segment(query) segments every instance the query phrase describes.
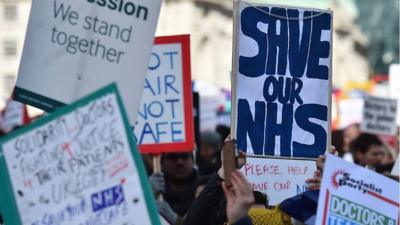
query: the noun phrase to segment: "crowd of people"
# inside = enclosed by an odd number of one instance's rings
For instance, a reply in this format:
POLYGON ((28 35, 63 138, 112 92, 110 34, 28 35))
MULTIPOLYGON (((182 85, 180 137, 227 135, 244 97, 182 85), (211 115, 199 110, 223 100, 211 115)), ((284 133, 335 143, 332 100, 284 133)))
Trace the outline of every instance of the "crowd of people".
MULTIPOLYGON (((156 199, 159 212, 162 217, 164 224, 185 225, 215 225, 232 224, 243 225, 252 224, 256 225, 261 224, 271 225, 280 224, 313 224, 312 220, 308 222, 309 218, 297 218, 293 211, 304 210, 315 214, 318 202, 318 192, 321 182, 325 156, 321 156, 317 161, 317 170, 314 177, 307 180, 309 190, 300 197, 312 199, 314 205, 305 207, 296 202, 296 198, 289 198, 277 206, 271 206, 268 202, 269 196, 256 191, 252 191, 245 177, 238 170, 232 174, 232 187, 227 187, 224 181, 223 163, 221 159, 221 152, 228 146, 223 143, 230 140, 226 138, 227 133, 209 132, 202 132, 198 150, 193 153, 170 153, 161 155, 162 172, 152 172, 151 155, 144 155, 151 185, 156 199)), ((330 153, 335 154, 349 161, 376 171, 397 180, 400 178, 389 175, 396 158, 387 145, 376 135, 361 132, 358 124, 352 124, 341 132, 341 142, 332 141, 339 146, 332 149, 330 153)), ((240 154, 239 168, 245 164, 245 154, 240 154)))
MULTIPOLYGON (((237 225, 278 225, 301 224, 313 224, 309 217, 299 216, 298 210, 305 210, 299 215, 315 214, 318 202, 318 193, 322 177, 325 156, 320 156, 316 162, 318 170, 315 172, 315 176, 307 180, 308 190, 300 196, 289 198, 277 206, 271 206, 268 201, 269 196, 257 191, 252 191, 250 185, 244 176, 239 170, 246 162, 246 156, 243 152, 238 155, 238 170, 233 172, 231 176, 231 187, 224 182, 224 164, 221 156, 223 151, 234 145, 225 145, 235 140, 230 140, 228 127, 220 128, 216 131, 205 131, 200 134, 200 139, 197 144, 198 149, 193 152, 176 152, 161 154, 161 171, 154 171, 153 164, 153 155, 142 154, 156 203, 163 225, 222 225, 226 224, 237 225), (308 198, 313 204, 304 205, 297 199, 308 198)), ((339 146, 330 150, 330 154, 335 154, 349 161, 376 171, 398 181, 399 177, 389 175, 395 162, 396 156, 391 151, 385 142, 375 135, 361 132, 358 124, 352 124, 338 134, 334 132, 332 136, 332 144, 339 146)))

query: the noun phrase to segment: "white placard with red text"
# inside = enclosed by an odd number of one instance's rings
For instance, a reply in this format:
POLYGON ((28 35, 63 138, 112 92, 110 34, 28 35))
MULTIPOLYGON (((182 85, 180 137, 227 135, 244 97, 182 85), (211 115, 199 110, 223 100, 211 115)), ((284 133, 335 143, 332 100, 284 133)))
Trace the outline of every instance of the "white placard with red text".
POLYGON ((261 158, 247 157, 247 161, 241 170, 251 185, 253 190, 267 194, 269 198, 269 205, 276 205, 287 199, 303 192, 306 190, 306 185, 305 180, 313 177, 316 167, 315 161, 311 160, 293 160, 283 159, 261 158))
POLYGON ((321 225, 348 224, 355 225, 362 224, 373 225, 371 224, 399 225, 399 183, 391 179, 370 170, 348 162, 332 155, 328 155, 326 161, 320 193, 319 197, 316 224, 321 225))

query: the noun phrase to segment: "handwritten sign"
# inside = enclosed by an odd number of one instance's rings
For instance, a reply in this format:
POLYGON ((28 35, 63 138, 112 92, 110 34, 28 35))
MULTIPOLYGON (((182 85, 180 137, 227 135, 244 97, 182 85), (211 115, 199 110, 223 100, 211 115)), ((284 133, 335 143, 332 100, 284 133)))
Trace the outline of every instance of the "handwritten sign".
POLYGON ((14 91, 14 99, 48 111, 72 102, 112 82, 117 82, 124 102, 128 106, 127 110, 131 123, 135 123, 142 92, 159 13, 161 0, 138 0, 122 1, 106 0, 102 1, 86 0, 33 0, 29 22, 16 87, 14 91))
POLYGON ((363 118, 361 126, 361 130, 365 132, 370 133, 381 135, 386 135, 395 136, 397 133, 396 117, 397 115, 397 100, 391 99, 380 98, 371 96, 369 96, 365 99, 363 113, 363 118))
POLYGON ((192 151, 194 147, 193 115, 192 90, 190 68, 190 39, 189 35, 173 36, 157 37, 153 49, 150 59, 147 75, 145 81, 143 94, 138 113, 138 119, 134 127, 135 134, 138 139, 140 151, 146 153, 158 153, 172 151, 192 151))
POLYGON ((239 1, 236 6, 235 47, 233 85, 234 92, 233 115, 234 120, 232 132, 237 140, 237 147, 251 155, 260 156, 264 155, 290 157, 301 157, 314 158, 323 153, 329 145, 330 135, 331 75, 332 12, 328 10, 321 10, 301 8, 295 8, 267 5, 251 5, 245 2, 239 1))
POLYGON ((319 197, 316 224, 326 225, 341 224, 361 224, 370 225, 374 224, 397 225, 400 217, 399 210, 399 183, 384 176, 370 170, 348 162, 332 155, 328 155, 324 170, 322 184, 319 197))
POLYGON ((284 200, 306 191, 306 185, 305 180, 313 177, 313 175, 316 170, 315 161, 309 160, 293 160, 281 159, 261 158, 247 157, 246 163, 241 170, 251 185, 253 190, 267 194, 269 198, 269 205, 276 205, 280 203, 284 200))
POLYGON ((112 224, 142 225, 159 224, 158 216, 142 162, 131 133, 127 118, 122 106, 122 102, 115 85, 111 85, 79 101, 63 108, 36 122, 15 132, 1 140, 0 169, 0 179, 3 185, 0 194, 0 208, 6 224, 21 225, 39 225, 46 224, 51 225, 112 224))

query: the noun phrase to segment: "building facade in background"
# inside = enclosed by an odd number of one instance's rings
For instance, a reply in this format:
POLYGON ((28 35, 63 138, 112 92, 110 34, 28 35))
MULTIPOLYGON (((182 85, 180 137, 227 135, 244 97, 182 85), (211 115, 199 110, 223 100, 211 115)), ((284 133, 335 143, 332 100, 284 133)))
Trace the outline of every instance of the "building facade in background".
POLYGON ((23 46, 29 14, 31 2, 30 0, 0 0, 0 109, 2 109, 5 103, 10 97, 15 84, 17 74, 23 46))
MULTIPOLYGON (((223 88, 230 88, 230 82, 232 51, 232 31, 233 27, 232 8, 232 0, 165 0, 162 7, 157 31, 157 35, 166 35, 186 33, 191 34, 192 70, 192 76, 195 80, 205 82, 223 88)), ((338 88, 343 87, 349 82, 366 82, 370 75, 370 69, 368 63, 368 57, 367 53, 368 41, 358 25, 356 24, 357 14, 356 6, 352 0, 313 0, 304 2, 307 7, 319 7, 330 8, 334 11, 333 60, 333 85, 338 88)), ((292 3, 300 4, 300 1, 280 1, 270 0, 266 1, 262 0, 251 0, 254 2, 268 2, 274 4, 288 4, 292 3)))
MULTIPOLYGON (((232 56, 232 31, 233 27, 232 8, 232 0, 163 0, 157 31, 157 36, 181 34, 191 34, 191 40, 192 76, 195 81, 205 83, 219 88, 230 89, 230 83, 232 56)), ((331 7, 334 13, 333 70, 333 80, 334 86, 339 88, 343 87, 349 82, 366 82, 371 74, 371 65, 368 61, 368 49, 369 41, 357 23, 359 14, 355 0, 306 0, 302 1, 288 0, 249 0, 251 1, 287 4, 307 3, 311 7, 331 7)), ((30 7, 31 0, 0 0, 0 107, 2 107, 11 94, 15 81, 21 56, 30 7)))
POLYGON ((191 46, 192 76, 194 80, 203 82, 220 87, 230 89, 231 59, 232 61, 232 31, 233 27, 232 20, 232 0, 164 0, 161 10, 156 35, 164 35, 187 34, 191 34, 191 46))

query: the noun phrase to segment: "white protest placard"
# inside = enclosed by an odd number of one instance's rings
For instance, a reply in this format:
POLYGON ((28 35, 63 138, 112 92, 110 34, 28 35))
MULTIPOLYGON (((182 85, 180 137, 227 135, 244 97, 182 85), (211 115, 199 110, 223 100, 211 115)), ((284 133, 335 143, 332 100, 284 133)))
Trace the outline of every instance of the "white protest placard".
POLYGON ((48 111, 72 102, 112 82, 117 82, 124 102, 127 106, 127 111, 131 124, 135 121, 143 89, 143 85, 152 46, 160 8, 161 0, 132 0, 128 1, 100 0, 33 0, 31 11, 16 87, 14 91, 14 99, 48 111))
POLYGON ((247 157, 246 163, 241 170, 251 185, 252 189, 266 194, 269 198, 269 205, 277 205, 286 199, 297 195, 306 191, 306 185, 305 180, 313 177, 316 170, 316 165, 314 160, 301 160, 295 159, 293 160, 281 159, 263 158, 247 157))
POLYGON ((376 134, 381 135, 386 135, 395 136, 397 133, 396 117, 397 115, 397 100, 393 99, 388 99, 370 96, 365 99, 363 113, 363 119, 361 125, 361 129, 363 132, 376 134))
POLYGON ((338 127, 339 129, 343 129, 351 125, 356 124, 360 124, 362 120, 363 116, 363 114, 364 100, 360 98, 350 98, 348 99, 344 99, 340 100, 338 105, 339 109, 339 123, 338 127))
MULTIPOLYGON (((389 68, 389 93, 391 98, 397 99, 398 103, 398 108, 400 108, 400 91, 399 93, 400 87, 400 64, 391 64, 389 68)), ((400 110, 398 110, 397 115, 397 125, 400 126, 400 110)))
POLYGON ((23 104, 19 102, 11 100, 9 100, 6 105, 0 116, 1 117, 0 124, 0 130, 2 130, 6 132, 10 132, 11 131, 16 127, 22 126, 30 122, 30 119, 27 110, 26 105, 23 104))
POLYGON ((144 89, 141 102, 139 108, 137 120, 134 126, 134 131, 138 141, 139 147, 142 153, 161 153, 171 151, 175 152, 182 151, 192 151, 194 148, 194 135, 192 93, 191 75, 190 66, 190 35, 177 35, 173 36, 156 37, 151 56, 147 75, 145 80, 144 89))
POLYGON ((375 225, 379 224, 388 225, 398 225, 400 216, 399 212, 399 182, 393 180, 368 169, 359 166, 345 161, 333 155, 328 155, 325 164, 319 198, 316 224, 321 225, 337 225, 342 224, 361 225, 375 225))
POLYGON ((331 80, 332 30, 332 11, 271 5, 251 4, 244 1, 237 1, 235 5, 235 22, 233 68, 232 91, 233 95, 232 110, 233 125, 231 132, 237 141, 237 148, 246 152, 250 155, 268 155, 273 156, 314 158, 326 151, 330 141, 331 80))
POLYGON ((148 183, 146 173, 129 125, 127 116, 123 108, 122 101, 117 91, 116 85, 110 85, 70 105, 60 109, 28 126, 20 129, 0 140, 1 149, 0 158, 0 178, 2 185, 0 193, 0 210, 6 224, 19 225, 40 225, 44 224, 73 225, 91 224, 102 225, 147 225, 160 224, 152 193, 148 183))

